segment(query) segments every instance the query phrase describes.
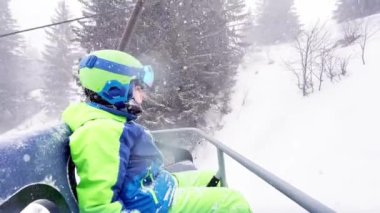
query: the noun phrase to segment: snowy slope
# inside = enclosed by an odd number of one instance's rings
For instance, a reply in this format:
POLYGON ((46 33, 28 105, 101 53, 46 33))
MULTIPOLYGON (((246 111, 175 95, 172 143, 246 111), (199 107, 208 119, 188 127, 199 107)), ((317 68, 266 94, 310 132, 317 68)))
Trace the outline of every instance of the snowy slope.
MULTIPOLYGON (((348 68, 349 76, 337 83, 325 85, 321 92, 317 92, 307 97, 302 97, 296 86, 296 80, 292 73, 286 70, 283 62, 294 55, 290 45, 273 46, 261 52, 248 54, 240 68, 234 98, 231 102, 233 109, 232 113, 225 117, 223 129, 216 133, 216 137, 247 157, 328 206, 340 212, 380 212, 380 172, 378 168, 380 161, 380 136, 379 132, 380 114, 379 92, 380 88, 380 63, 378 55, 380 48, 380 38, 374 38, 369 44, 367 52, 367 63, 364 67, 359 59, 359 47, 354 46, 340 50, 341 54, 351 54, 352 58, 348 68), (273 60, 274 64, 267 64, 273 60)), ((251 174, 231 159, 227 159, 228 185, 239 190, 248 198, 255 212, 304 212, 304 210, 282 195, 260 179, 251 174)), ((213 148, 201 149, 199 167, 208 168, 215 163, 213 148)))

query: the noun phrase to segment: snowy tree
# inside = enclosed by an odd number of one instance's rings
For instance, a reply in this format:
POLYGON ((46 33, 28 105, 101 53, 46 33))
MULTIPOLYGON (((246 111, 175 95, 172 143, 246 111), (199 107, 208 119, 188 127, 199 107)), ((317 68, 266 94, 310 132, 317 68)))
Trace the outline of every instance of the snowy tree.
MULTIPOLYGON (((228 111, 227 104, 229 89, 233 84, 233 77, 238 64, 243 54, 242 47, 238 45, 240 35, 237 29, 233 29, 231 25, 244 17, 239 14, 238 10, 244 5, 242 1, 203 0, 199 1, 184 0, 172 1, 160 0, 156 1, 146 1, 127 50, 146 64, 150 64, 154 67, 156 75, 155 85, 144 107, 146 111, 142 120, 148 127, 157 128, 179 126, 201 126, 207 124, 203 114, 213 106, 224 112, 228 111)), ((81 33, 88 37, 80 37, 83 46, 87 48, 88 41, 94 38, 95 31, 90 30, 102 28, 102 35, 91 43, 98 45, 87 49, 89 50, 106 47, 114 49, 122 33, 130 13, 120 16, 110 16, 108 21, 104 20, 104 23, 112 23, 107 26, 94 27, 101 22, 95 18, 87 23, 81 33)), ((85 6, 93 6, 98 3, 94 2, 85 6)), ((123 8, 130 8, 132 5, 124 5, 123 8)), ((115 7, 116 3, 110 4, 115 7)))
MULTIPOLYGON (((60 24, 52 27, 46 30, 47 38, 49 42, 45 47, 45 50, 43 54, 45 64, 44 77, 45 89, 45 102, 50 112, 54 113, 59 112, 67 106, 72 90, 70 84, 73 80, 72 73, 73 66, 76 58, 75 55, 74 36, 71 25, 67 24, 60 24)), ((70 14, 68 6, 64 0, 59 2, 54 15, 51 20, 54 23, 61 22, 70 19, 70 14)))
POLYGON ((334 10, 334 18, 338 20, 339 22, 356 18, 361 16, 361 12, 359 9, 357 0, 340 0, 338 1, 337 2, 337 8, 335 12, 334 10))
POLYGON ((295 12, 294 5, 294 0, 262 0, 258 3, 256 15, 257 17, 255 21, 256 23, 253 29, 253 36, 258 43, 266 45, 271 44, 278 42, 283 42, 295 39, 300 30, 300 26, 299 22, 298 17, 295 12))
POLYGON ((339 22, 345 21, 361 17, 363 17, 374 14, 380 12, 380 1, 378 0, 338 0, 337 3, 337 8, 334 12, 334 18, 339 22))
MULTIPOLYGON (((0 71, 1 75, 0 82, 0 112, 1 110, 0 119, 0 132, 4 131, 5 129, 10 128, 22 119, 19 114, 22 100, 25 95, 25 90, 22 90, 22 82, 26 77, 27 65, 27 61, 21 59, 22 42, 21 37, 17 35, 8 36, 0 38, 0 61, 1 67, 0 71)), ((9 8, 9 0, 2 0, 0 3, 0 34, 8 33, 16 30, 16 22, 12 17, 9 8)))
POLYGON ((120 0, 109 0, 105 1, 95 0, 78 0, 84 5, 83 16, 94 16, 93 18, 84 20, 79 22, 80 27, 74 28, 74 31, 77 36, 77 40, 80 41, 82 47, 89 51, 104 49, 116 49, 117 46, 127 22, 129 15, 132 10, 134 5, 132 1, 120 0))
MULTIPOLYGON (((245 5, 240 1, 224 1, 215 0, 211 1, 198 1, 168 2, 162 1, 161 6, 165 11, 161 20, 151 26, 163 26, 157 29, 157 35, 163 35, 152 40, 162 41, 155 45, 144 55, 156 62, 158 77, 154 95, 146 106, 147 112, 144 121, 152 127, 197 126, 204 126, 208 124, 204 115, 211 107, 222 113, 227 112, 230 89, 234 82, 233 79, 235 72, 243 53, 243 49, 239 44, 241 34, 234 24, 243 23, 245 18, 239 10, 245 5)), ((142 21, 150 16, 143 16, 142 21)), ((140 37, 145 34, 135 34, 140 37)), ((154 11, 147 8, 145 11, 154 11)))
POLYGON ((229 35, 231 42, 232 46, 237 47, 237 49, 242 50, 238 47, 247 47, 252 45, 252 41, 248 41, 249 31, 253 26, 253 18, 251 13, 247 11, 246 2, 245 0, 230 0, 226 2, 224 7, 226 20, 228 20, 229 35))

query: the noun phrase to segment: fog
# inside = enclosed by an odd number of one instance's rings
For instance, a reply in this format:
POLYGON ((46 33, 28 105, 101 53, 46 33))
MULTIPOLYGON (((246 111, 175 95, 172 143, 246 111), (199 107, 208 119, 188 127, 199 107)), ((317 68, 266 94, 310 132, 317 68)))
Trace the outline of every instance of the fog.
MULTIPOLYGON (((183 127, 197 127, 216 137, 248 158, 264 166, 333 208, 343 212, 357 211, 378 212, 380 206, 375 202, 380 190, 375 180, 380 175, 373 171, 378 158, 372 150, 378 150, 375 123, 379 116, 376 97, 378 75, 374 73, 378 67, 377 52, 380 42, 378 34, 380 3, 373 1, 308 0, 226 1, 217 0, 201 1, 175 0, 165 1, 146 1, 126 51, 134 55, 145 65, 152 65, 155 71, 155 85, 148 90, 143 114, 137 121, 151 129, 159 129, 183 127), (358 106, 354 100, 361 100, 364 106, 358 106), (348 165, 353 165, 358 172, 353 172, 348 165), (354 184, 344 181, 349 176, 354 184), (356 162, 365 162, 366 166, 362 167, 356 162)), ((134 5, 131 1, 104 1, 84 0, 92 4, 83 5, 73 0, 59 1, 37 0, 33 1, 17 0, 3 0, 0 4, 1 34, 62 21, 86 15, 98 15, 89 19, 0 38, 0 62, 2 66, 0 84, 0 132, 1 136, 39 129, 50 123, 60 123, 60 113, 71 103, 83 100, 83 93, 78 83, 78 60, 88 52, 101 49, 116 49, 134 5)), ((227 157, 230 186, 239 190, 249 199, 253 209, 265 212, 304 212, 301 208, 273 190, 227 157)), ((211 151, 202 144, 195 148, 194 155, 200 168, 215 168, 215 150, 211 151)))

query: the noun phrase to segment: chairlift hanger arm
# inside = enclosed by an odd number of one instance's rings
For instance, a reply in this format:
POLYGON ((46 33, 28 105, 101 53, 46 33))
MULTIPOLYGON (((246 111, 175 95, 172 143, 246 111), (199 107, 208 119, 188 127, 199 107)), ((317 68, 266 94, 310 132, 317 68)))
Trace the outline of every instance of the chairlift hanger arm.
POLYGON ((135 27, 135 25, 143 8, 144 0, 138 0, 130 17, 126 27, 124 31, 121 39, 117 48, 118 50, 123 51, 127 46, 131 38, 131 36, 135 27))

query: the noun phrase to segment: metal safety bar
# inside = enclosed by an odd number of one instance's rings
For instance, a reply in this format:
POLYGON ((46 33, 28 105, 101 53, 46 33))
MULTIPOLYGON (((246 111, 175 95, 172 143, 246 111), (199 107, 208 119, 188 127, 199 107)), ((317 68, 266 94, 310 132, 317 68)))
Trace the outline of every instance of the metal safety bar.
POLYGON ((195 128, 175 128, 177 129, 156 130, 151 133, 155 135, 171 133, 184 133, 189 132, 196 133, 202 136, 206 139, 217 148, 219 168, 218 174, 221 180, 222 186, 226 186, 226 179, 224 157, 223 153, 225 153, 233 159, 258 176, 269 184, 292 200, 305 209, 310 212, 321 212, 325 213, 336 212, 330 208, 301 191, 280 178, 261 167, 245 157, 241 155, 224 144, 203 132, 202 130, 195 128))

